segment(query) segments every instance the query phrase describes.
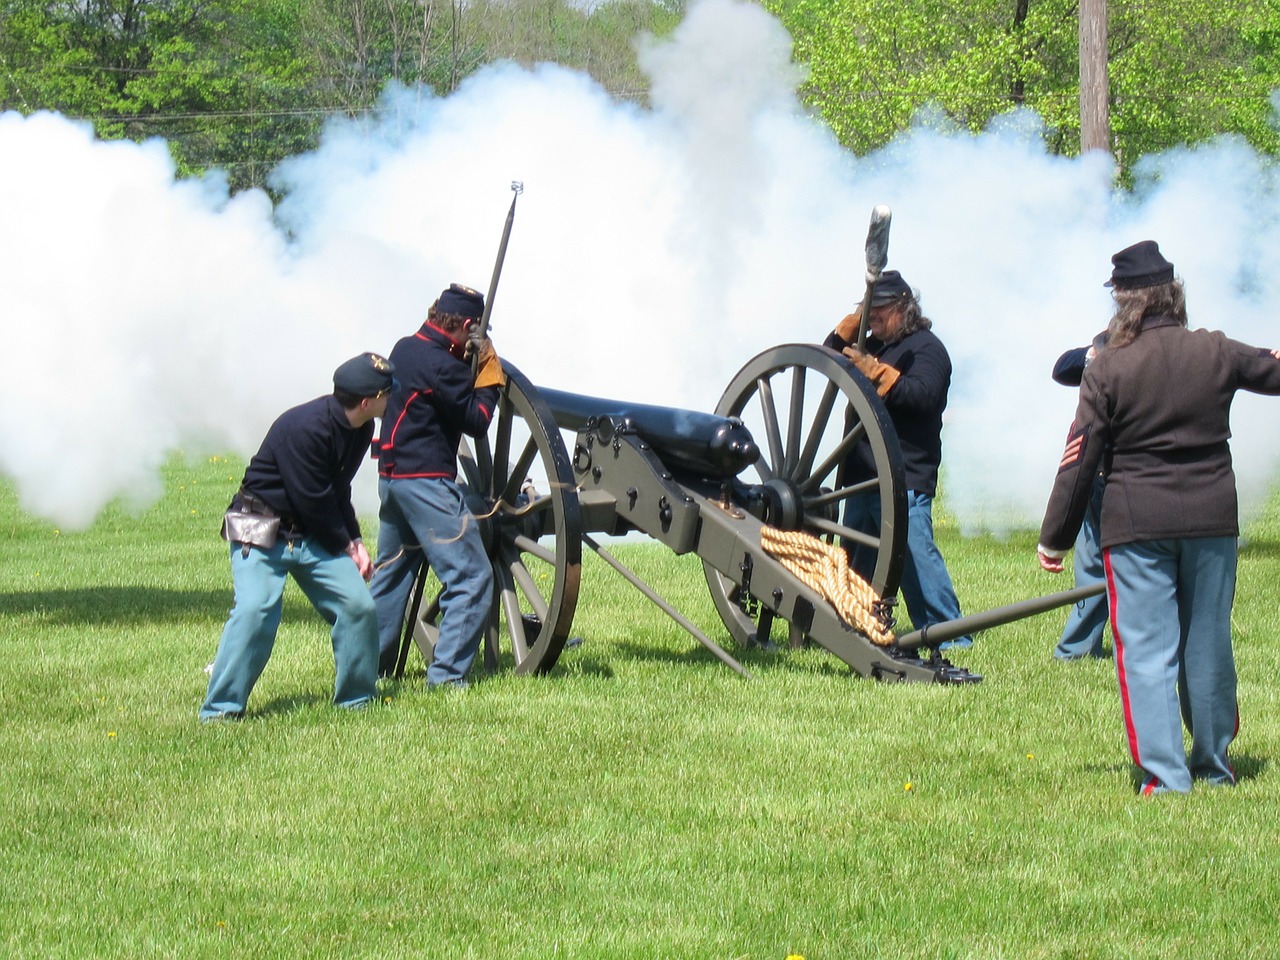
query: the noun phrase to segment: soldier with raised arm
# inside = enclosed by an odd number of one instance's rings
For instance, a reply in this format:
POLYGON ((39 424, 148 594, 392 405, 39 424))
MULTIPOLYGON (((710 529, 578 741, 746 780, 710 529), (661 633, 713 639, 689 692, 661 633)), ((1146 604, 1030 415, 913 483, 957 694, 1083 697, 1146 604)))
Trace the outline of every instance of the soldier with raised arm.
POLYGON ((1190 791, 1194 780, 1225 785, 1236 783, 1227 752, 1239 725, 1230 620, 1236 582, 1238 505, 1229 441, 1229 408, 1237 390, 1280 395, 1280 353, 1235 341, 1218 331, 1189 329, 1183 286, 1154 241, 1145 240, 1115 253, 1110 282, 1115 303, 1106 345, 1084 371, 1077 410, 1039 534, 1038 559, 1044 569, 1058 573, 1082 523, 1105 456, 1107 477, 1102 499, 1100 533, 1124 723, 1131 756, 1141 775, 1139 790, 1143 795, 1190 791), (1192 733, 1191 754, 1184 749, 1182 724, 1192 733))

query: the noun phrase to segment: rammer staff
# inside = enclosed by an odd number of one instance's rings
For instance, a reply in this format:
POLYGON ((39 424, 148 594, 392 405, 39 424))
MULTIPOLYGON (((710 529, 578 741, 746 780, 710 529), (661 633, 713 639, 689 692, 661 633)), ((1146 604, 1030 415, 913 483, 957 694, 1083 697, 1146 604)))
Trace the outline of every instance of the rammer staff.
POLYGON ((865 246, 866 286, 861 306, 857 343, 859 349, 863 348, 869 323, 869 314, 874 286, 887 263, 887 256, 890 224, 892 215, 889 206, 881 204, 873 209, 865 246))
MULTIPOLYGON (((477 342, 487 336, 487 331, 498 284, 513 223, 516 203, 524 188, 523 181, 513 180, 510 185, 514 195, 505 221, 494 269, 485 298, 485 304, 479 322, 473 330, 471 336, 477 342)), ((473 371, 479 363, 479 352, 472 350, 473 371)))

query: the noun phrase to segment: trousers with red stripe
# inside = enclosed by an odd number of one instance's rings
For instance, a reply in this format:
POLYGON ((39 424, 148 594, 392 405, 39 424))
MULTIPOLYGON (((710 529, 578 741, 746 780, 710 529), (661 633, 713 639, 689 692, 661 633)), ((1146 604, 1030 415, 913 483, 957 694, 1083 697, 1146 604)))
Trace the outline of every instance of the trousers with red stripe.
POLYGON ((1237 684, 1230 634, 1237 565, 1237 542, 1235 537, 1202 537, 1131 542, 1106 548, 1104 556, 1116 662, 1126 732, 1132 759, 1146 776, 1143 792, 1189 792, 1194 778, 1225 785, 1236 781, 1228 760, 1228 748, 1238 731, 1237 684), (1191 734, 1191 752, 1184 747, 1183 724, 1191 734))

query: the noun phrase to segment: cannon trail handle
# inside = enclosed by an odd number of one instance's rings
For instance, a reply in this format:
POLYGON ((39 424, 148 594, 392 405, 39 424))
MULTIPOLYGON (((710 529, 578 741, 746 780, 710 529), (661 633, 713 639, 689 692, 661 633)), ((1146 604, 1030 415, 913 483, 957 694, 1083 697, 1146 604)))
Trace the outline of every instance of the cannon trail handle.
POLYGON ((897 638, 896 644, 899 648, 909 650, 924 646, 933 646, 965 635, 1033 616, 1060 607, 1067 606, 1105 592, 1105 584, 1100 583, 1017 602, 1009 605, 955 619, 923 628, 897 638))
MULTIPOLYGON (((513 196, 505 222, 491 280, 485 298, 485 305, 479 322, 471 334, 473 340, 481 340, 486 336, 495 297, 513 224, 516 203, 524 188, 523 181, 511 181, 513 196)), ((479 360, 479 350, 472 350, 473 373, 478 364, 479 360)))
POLYGON ((865 246, 866 286, 861 306, 857 345, 861 349, 864 344, 869 323, 869 314, 874 285, 887 263, 890 224, 892 215, 889 206, 881 204, 875 207, 872 213, 865 246))

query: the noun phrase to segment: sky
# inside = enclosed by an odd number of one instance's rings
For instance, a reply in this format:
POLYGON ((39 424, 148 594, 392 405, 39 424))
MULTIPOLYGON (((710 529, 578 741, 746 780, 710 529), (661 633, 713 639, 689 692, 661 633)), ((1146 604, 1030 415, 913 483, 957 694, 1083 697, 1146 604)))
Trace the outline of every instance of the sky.
MULTIPOLYGON (((1186 284, 1190 322, 1260 346, 1280 346, 1272 318, 1280 298, 1280 199, 1275 170, 1235 138, 1142 159, 1134 192, 1115 190, 1110 158, 1049 156, 1035 114, 1006 114, 979 135, 953 130, 927 112, 885 148, 860 158, 846 151, 799 103, 789 34, 767 11, 739 0, 698 0, 670 38, 637 41, 653 89, 649 107, 616 102, 588 76, 553 65, 486 67, 443 99, 423 89, 388 89, 376 116, 330 123, 316 151, 286 160, 271 176, 280 204, 256 190, 229 195, 222 175, 179 179, 163 143, 98 142, 89 126, 49 113, 0 115, 0 324, 0 473, 16 484, 22 509, 71 529, 85 527, 113 499, 144 508, 163 494, 162 466, 173 454, 250 456, 281 411, 331 390, 333 369, 365 349, 384 353, 419 325, 431 300, 452 281, 487 290, 515 180, 524 183, 491 318, 496 350, 539 386, 711 412, 734 374, 758 353, 785 342, 818 342, 862 297, 866 227, 877 204, 893 210, 888 260, 916 289, 955 365, 944 431, 944 503, 968 533, 1037 527, 1077 399, 1049 378, 1056 357, 1102 330, 1110 314, 1110 254, 1140 239, 1156 239, 1186 284)), ((1280 457, 1271 399, 1241 395, 1233 411, 1234 451, 1246 518, 1274 484, 1280 457)), ((370 508, 373 470, 361 470, 360 505, 370 508)))

